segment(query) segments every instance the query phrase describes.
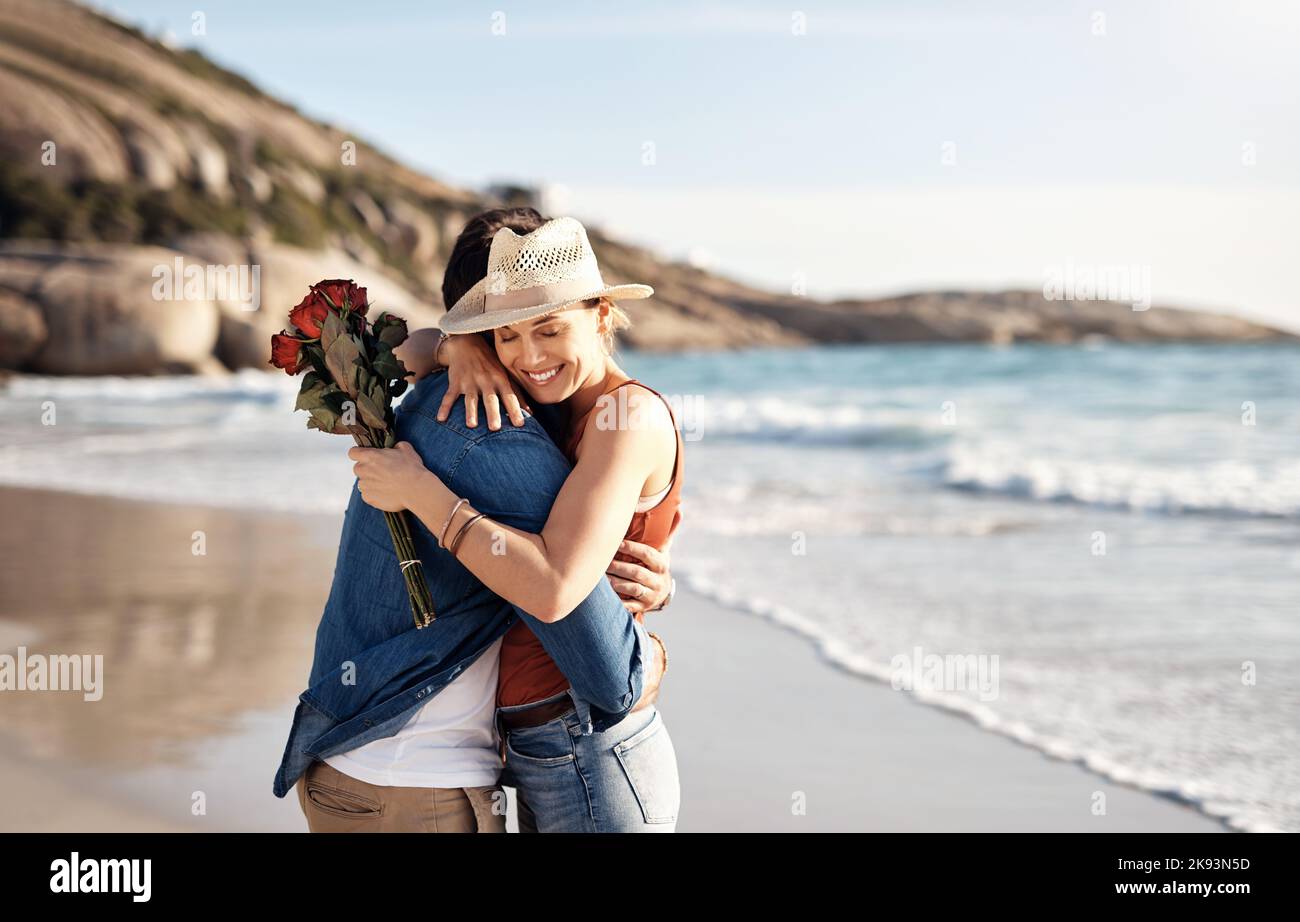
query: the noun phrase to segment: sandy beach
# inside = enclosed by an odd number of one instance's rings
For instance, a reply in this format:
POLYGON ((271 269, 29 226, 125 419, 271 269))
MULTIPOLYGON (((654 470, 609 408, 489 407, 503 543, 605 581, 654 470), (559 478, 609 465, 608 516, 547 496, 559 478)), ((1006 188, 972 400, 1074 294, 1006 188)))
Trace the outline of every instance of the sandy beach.
MULTIPOLYGON (((295 798, 276 799, 270 791, 297 695, 306 679, 316 621, 328 588, 340 520, 139 502, 70 494, 0 489, 0 646, 6 651, 103 654, 104 698, 89 702, 76 692, 0 692, 0 831, 303 831, 306 827, 295 798)), ((1061 762, 886 687, 827 665, 806 639, 683 590, 668 611, 652 617, 670 647, 670 668, 660 703, 678 754, 684 791, 678 831, 1221 831, 1222 824, 1181 803, 1109 782, 1076 764, 1061 762), (1099 792, 1104 795, 1105 815, 1093 815, 1099 792)))
MULTIPOLYGON (((669 644, 669 672, 656 702, 679 759, 681 832, 1300 832, 1300 308, 1289 266, 1300 208, 1300 4, 1252 4, 1246 16, 1205 4, 780 4, 478 8, 448 4, 335 4, 302 42, 305 3, 226 4, 208 13, 159 0, 0 0, 0 831, 307 831, 296 791, 277 772, 311 667, 351 490, 372 474, 428 519, 447 513, 439 480, 478 501, 471 446, 518 384, 574 466, 540 545, 549 563, 583 558, 581 537, 637 533, 632 503, 669 482, 666 457, 651 478, 642 430, 649 419, 621 397, 592 415, 609 450, 587 443, 584 463, 564 435, 579 434, 577 411, 625 375, 671 406, 681 449, 667 500, 650 506, 650 544, 668 546, 677 597, 647 619, 669 644), (421 443, 410 427, 430 386, 445 386, 469 439, 421 451, 440 477, 420 479, 390 456, 355 467, 349 421, 421 443), (503 50, 548 66, 546 99, 632 112, 612 127, 518 106, 511 121, 482 118, 520 92, 503 50), (373 67, 320 68, 322 41, 382 49, 373 67)), ((491 541, 512 596, 543 615, 554 587, 572 606, 572 573, 533 573, 520 543, 491 541)), ((484 476, 493 483, 490 516, 518 511, 533 478, 484 476)), ((363 636, 382 600, 373 591, 343 607, 363 636)), ((381 570, 396 581, 410 555, 379 534, 381 570)), ((383 683, 358 655, 357 682, 383 683)))

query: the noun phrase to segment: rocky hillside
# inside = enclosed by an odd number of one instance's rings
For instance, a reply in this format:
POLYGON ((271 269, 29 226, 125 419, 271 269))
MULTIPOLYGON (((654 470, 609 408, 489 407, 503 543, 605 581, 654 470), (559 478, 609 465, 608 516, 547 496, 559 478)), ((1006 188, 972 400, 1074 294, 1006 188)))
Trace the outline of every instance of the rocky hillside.
MULTIPOLYGON (((144 373, 172 370, 212 371, 264 364, 268 338, 311 280, 352 276, 368 287, 375 302, 420 324, 433 322, 442 308, 437 290, 446 255, 466 217, 496 202, 408 169, 364 141, 305 117, 194 51, 172 49, 128 27, 62 0, 0 0, 0 367, 50 373, 144 373), (261 309, 209 285, 160 297, 157 284, 174 267, 257 266, 261 309)), ((891 300, 825 303, 757 290, 611 240, 592 227, 592 239, 608 279, 646 281, 657 295, 638 307, 625 343, 638 349, 719 348, 827 342, 1072 340, 1093 333, 1124 339, 1240 340, 1282 337, 1276 330, 1228 318, 1159 308, 1138 313, 1121 304, 1047 302, 1038 293, 924 294, 891 300)))

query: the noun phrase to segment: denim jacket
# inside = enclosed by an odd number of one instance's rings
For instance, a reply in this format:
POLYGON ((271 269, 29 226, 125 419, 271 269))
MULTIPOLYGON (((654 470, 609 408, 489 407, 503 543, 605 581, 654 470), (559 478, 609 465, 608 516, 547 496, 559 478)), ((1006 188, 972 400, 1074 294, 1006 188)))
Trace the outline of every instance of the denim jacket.
MULTIPOLYGON (((567 678, 590 717, 586 732, 603 730, 624 718, 641 695, 645 652, 650 642, 605 578, 568 617, 547 625, 493 594, 442 547, 421 521, 410 515, 413 537, 435 605, 436 619, 424 629, 415 629, 404 583, 383 514, 364 502, 354 484, 342 531, 331 589, 316 635, 314 658, 307 689, 301 694, 273 791, 283 798, 315 759, 322 759, 397 733, 427 698, 443 690, 522 616, 567 678)), ((532 416, 518 429, 506 421, 498 431, 465 426, 463 402, 458 400, 444 424, 435 417, 446 390, 448 377, 441 372, 424 379, 405 398, 396 412, 397 437, 411 443, 424 462, 452 491, 495 520, 526 531, 540 532, 571 465, 532 416)))

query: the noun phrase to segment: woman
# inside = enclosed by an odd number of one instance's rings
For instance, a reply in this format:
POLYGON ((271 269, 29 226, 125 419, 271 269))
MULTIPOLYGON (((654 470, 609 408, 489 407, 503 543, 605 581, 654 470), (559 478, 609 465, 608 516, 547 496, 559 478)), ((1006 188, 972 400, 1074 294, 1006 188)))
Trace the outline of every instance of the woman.
MULTIPOLYGON (((568 218, 546 221, 529 208, 486 235, 472 223, 456 242, 443 295, 452 308, 439 324, 444 335, 432 352, 463 380, 466 367, 478 367, 476 332, 491 342, 497 362, 532 403, 564 408, 564 449, 574 465, 540 534, 530 534, 488 519, 429 472, 408 444, 385 450, 352 449, 360 491, 367 503, 384 510, 409 509, 487 588, 545 622, 564 618, 609 570, 640 579, 613 578, 635 616, 642 619, 657 579, 627 559, 629 550, 653 557, 665 550, 680 520, 682 444, 671 409, 660 394, 629 378, 611 357, 613 334, 628 322, 613 298, 649 296, 647 285, 604 286, 581 224, 568 218), (452 269, 470 262, 479 270, 473 286, 456 288, 452 269)), ((566 699, 568 683, 522 621, 502 640, 497 704, 507 763, 503 782, 517 787, 521 828, 545 831, 673 831, 680 798, 675 755, 662 719, 653 705, 637 710, 603 733, 584 734, 566 699)), ((499 426, 499 403, 517 425, 524 410, 512 388, 500 398, 493 392, 484 397, 489 426, 499 426)), ((477 406, 467 401, 467 422, 474 426, 477 406)), ((427 370, 407 349, 402 361, 427 370)), ((444 419, 455 396, 452 388, 439 416, 444 419)))

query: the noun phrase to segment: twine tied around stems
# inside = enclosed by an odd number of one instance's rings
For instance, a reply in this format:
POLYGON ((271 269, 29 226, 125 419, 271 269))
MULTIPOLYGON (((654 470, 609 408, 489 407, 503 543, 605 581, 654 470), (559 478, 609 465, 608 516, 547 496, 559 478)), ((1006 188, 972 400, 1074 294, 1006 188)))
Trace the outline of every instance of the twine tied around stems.
POLYGON ((428 626, 436 617, 431 596, 424 578, 422 560, 415 555, 415 550, 408 522, 404 513, 384 513, 398 556, 399 566, 407 587, 415 626, 417 630, 428 626))

